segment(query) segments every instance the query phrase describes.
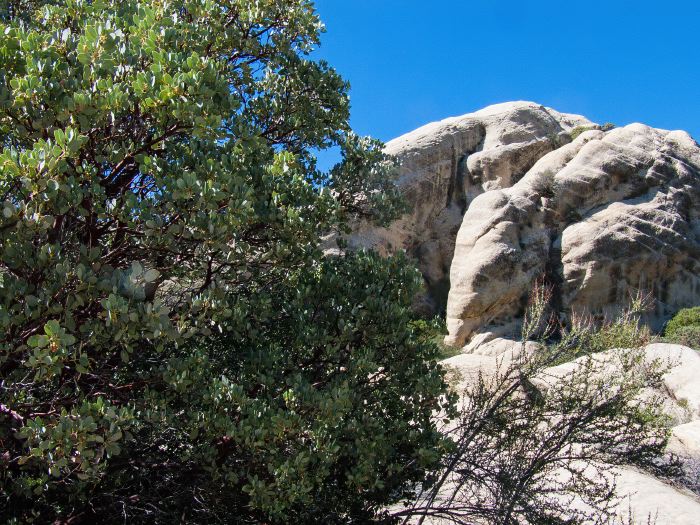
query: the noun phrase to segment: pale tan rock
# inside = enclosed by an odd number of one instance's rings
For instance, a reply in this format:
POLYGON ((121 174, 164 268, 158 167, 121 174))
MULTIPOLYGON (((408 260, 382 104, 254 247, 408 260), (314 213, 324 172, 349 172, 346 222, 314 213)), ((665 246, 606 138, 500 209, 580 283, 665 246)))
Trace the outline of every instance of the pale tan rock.
MULTIPOLYGON (((603 477, 615 485, 615 504, 610 510, 614 516, 608 523, 612 525, 697 525, 697 518, 700 514, 700 500, 696 494, 685 488, 669 484, 648 473, 631 466, 619 466, 613 467, 602 465, 603 469, 581 464, 585 474, 592 478, 603 477)), ((553 495, 567 504, 569 508, 588 513, 594 510, 577 496, 575 498, 553 495)), ((565 478, 570 476, 562 469, 551 477, 556 478, 565 478)))
MULTIPOLYGON (((675 412, 692 421, 674 427, 667 451, 680 457, 685 467, 693 478, 697 475, 700 455, 700 353, 682 345, 655 343, 644 346, 643 357, 649 363, 656 361, 671 367, 663 377, 664 387, 652 394, 666 396, 669 415, 675 412)), ((616 494, 620 501, 616 511, 620 522, 638 525, 648 525, 648 517, 656 518, 656 525, 688 525, 700 523, 700 500, 697 495, 685 488, 669 484, 631 466, 614 467, 616 494)), ((486 379, 504 371, 504 366, 510 364, 518 355, 515 341, 495 337, 484 344, 506 349, 501 355, 462 354, 447 361, 462 374, 461 387, 468 388, 480 373, 486 379)), ((545 370, 532 380, 540 389, 556 388, 558 383, 566 380, 586 358, 581 358, 545 370)), ((601 372, 615 374, 615 367, 620 365, 620 351, 614 349, 592 356, 600 366, 601 372)), ((572 506, 583 509, 587 508, 581 502, 573 501, 572 506)))
POLYGON ((569 140, 568 134, 575 126, 594 126, 582 116, 564 114, 531 102, 512 102, 487 107, 481 111, 429 124, 387 143, 386 152, 397 157, 401 164, 398 184, 412 208, 411 212, 387 228, 377 228, 368 224, 358 225, 348 240, 350 248, 374 248, 384 255, 402 249, 415 258, 425 280, 428 293, 421 298, 423 310, 430 315, 445 308, 449 286, 449 271, 453 255, 455 237, 465 211, 475 197, 489 190, 511 186, 531 168, 537 160, 569 140))
POLYGON ((671 364, 672 368, 664 377, 665 388, 674 401, 688 410, 690 419, 700 419, 700 353, 686 346, 662 343, 656 343, 645 346, 645 355, 648 360, 658 359, 671 364))
POLYGON ((447 305, 448 344, 461 347, 476 331, 490 331, 489 324, 505 324, 522 316, 525 301, 536 279, 543 276, 557 285, 555 292, 563 316, 573 311, 600 318, 617 316, 637 293, 650 297, 652 307, 645 320, 656 329, 680 308, 700 303, 700 147, 684 132, 658 130, 637 123, 608 132, 590 131, 581 134, 576 140, 539 159, 526 175, 511 187, 489 191, 475 198, 466 212, 457 236, 450 274, 451 285, 447 305))
MULTIPOLYGON (((619 499, 619 503, 612 511, 617 515, 610 525, 697 525, 700 517, 700 501, 697 496, 687 489, 672 486, 646 473, 632 467, 619 467, 614 470, 616 485, 616 495, 619 499)), ((449 500, 454 485, 448 484, 445 489, 436 499, 437 504, 449 500)), ((422 522, 426 525, 450 525, 450 520, 431 517, 422 522)), ((568 504, 578 510, 591 511, 590 507, 575 499, 568 504)), ((408 523, 418 523, 417 518, 408 523)), ((557 497, 553 493, 550 497, 557 497)), ((401 510, 398 506, 394 510, 401 510)))
POLYGON ((413 210, 385 229, 359 223, 348 240, 350 248, 369 247, 386 254, 402 249, 414 258, 425 279, 426 293, 418 298, 417 305, 424 314, 447 311, 448 344, 461 347, 476 333, 498 331, 519 321, 534 280, 542 276, 555 285, 556 303, 564 320, 572 311, 601 318, 614 316, 639 293, 652 299, 652 307, 645 320, 657 329, 677 310, 700 302, 700 148, 686 132, 653 129, 638 123, 604 132, 582 116, 563 114, 529 101, 494 105, 477 112, 432 123, 387 143, 386 150, 401 162, 398 184, 413 210), (591 128, 570 141, 573 128, 591 128))
MULTIPOLYGON (((646 321, 657 329, 675 310, 700 303, 700 148, 686 132, 658 130, 637 123, 607 132, 591 128, 570 142, 569 132, 577 126, 596 127, 583 117, 562 114, 532 103, 519 102, 493 106, 478 112, 428 125, 388 143, 387 151, 398 156, 403 163, 399 185, 413 207, 413 211, 385 230, 361 224, 349 240, 352 247, 373 247, 383 253, 404 250, 414 257, 426 280, 428 292, 422 299, 424 312, 435 313, 447 296, 448 342, 467 352, 445 360, 452 386, 464 393, 480 378, 489 379, 504 373, 526 353, 538 350, 535 344, 522 345, 516 341, 526 299, 536 279, 544 275, 554 286, 555 306, 564 322, 573 311, 599 318, 616 316, 640 291, 653 299, 646 321)), ((675 425, 667 451, 682 457, 686 468, 700 456, 700 353, 680 345, 652 344, 642 350, 647 361, 660 360, 671 365, 662 389, 644 392, 643 396, 660 396, 675 425)), ((632 511, 632 523, 645 524, 650 515, 660 525, 700 523, 700 503, 696 495, 628 466, 617 468, 617 495, 624 498, 617 512, 623 521, 632 511)), ((555 388, 580 364, 580 360, 547 369, 531 382, 539 389, 555 388)), ((604 373, 614 373, 618 354, 613 350, 595 355, 604 373)))
POLYGON ((667 451, 676 455, 684 459, 689 459, 700 460, 700 420, 697 420, 673 427, 671 436, 667 447, 667 451))
MULTIPOLYGON (((698 523, 700 518, 700 500, 696 494, 680 485, 672 485, 632 466, 607 467, 602 471, 589 465, 590 476, 604 475, 614 482, 618 503, 614 510, 618 519, 613 523, 636 525, 648 525, 649 519, 658 525, 689 525, 698 523)), ((648 362, 660 361, 669 365, 671 369, 665 374, 663 388, 654 393, 667 396, 670 406, 681 404, 692 409, 691 418, 699 418, 700 414, 693 409, 700 398, 700 354, 690 348, 675 344, 656 343, 645 346, 642 351, 644 359, 648 362)), ((505 373, 510 365, 521 356, 524 347, 516 341, 495 337, 486 340, 482 345, 502 349, 502 353, 464 353, 443 361, 453 375, 453 386, 462 392, 474 386, 480 377, 487 381, 505 373)), ((695 475, 700 455, 700 419, 674 427, 667 451, 680 456, 691 475, 695 475)), ((532 381, 541 389, 556 388, 558 383, 566 380, 586 358, 581 358, 545 370, 532 381)), ((615 349, 592 356, 599 365, 602 373, 614 375, 616 366, 620 365, 620 351, 615 349)), ((571 500, 566 495, 566 500, 572 509, 591 511, 578 497, 571 500)), ((448 500, 454 487, 449 482, 438 497, 438 501, 448 500)), ((558 476, 567 476, 564 470, 552 474, 552 481, 561 481, 558 476)), ((434 519, 425 523, 444 523, 434 519)), ((527 351, 537 351, 533 346, 527 351)))
POLYGON ((522 314, 523 300, 531 289, 535 279, 544 273, 549 259, 553 233, 547 223, 551 220, 554 173, 566 165, 588 141, 603 135, 603 132, 587 132, 578 137, 573 143, 566 145, 537 162, 524 178, 512 187, 485 193, 476 198, 466 213, 456 239, 456 247, 450 273, 451 286, 447 306, 447 324, 449 335, 446 339, 447 344, 461 347, 476 330, 485 329, 492 322, 508 323, 517 315, 522 314))
POLYGON ((446 368, 448 380, 455 392, 461 393, 466 389, 476 384, 480 377, 488 379, 506 371, 511 361, 511 357, 501 357, 473 354, 459 354, 443 361, 441 364, 446 368))
MULTIPOLYGON (((663 388, 647 395, 662 395, 664 399, 664 412, 673 418, 677 425, 700 419, 700 354, 691 348, 680 345, 663 343, 653 343, 645 346, 642 350, 644 360, 650 364, 656 362, 663 367, 669 367, 663 378, 663 388)), ((543 370, 532 382, 543 388, 556 388, 557 383, 564 381, 589 357, 582 357, 575 360, 543 370)), ((596 369, 605 374, 614 374, 621 363, 619 350, 613 349, 590 356, 596 363, 596 369)))
POLYGON ((522 359, 540 350, 541 345, 532 341, 528 341, 524 344, 514 340, 499 337, 495 337, 480 345, 475 352, 465 352, 444 360, 440 363, 450 371, 451 382, 458 394, 475 384, 480 376, 487 381, 503 377, 510 372, 516 372, 522 359))
POLYGON ((649 474, 630 467, 622 467, 618 469, 616 492, 620 496, 625 497, 618 508, 618 515, 621 520, 628 520, 634 525, 646 525, 651 522, 660 525, 697 525, 700 521, 700 501, 697 496, 688 490, 672 486, 656 478, 649 474))

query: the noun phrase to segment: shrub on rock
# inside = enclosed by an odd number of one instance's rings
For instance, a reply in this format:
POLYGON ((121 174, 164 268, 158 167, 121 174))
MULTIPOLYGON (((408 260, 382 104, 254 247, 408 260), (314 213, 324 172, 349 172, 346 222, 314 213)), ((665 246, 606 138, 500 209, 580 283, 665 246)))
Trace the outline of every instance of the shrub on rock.
POLYGON ((700 307, 695 307, 680 310, 667 324, 664 330, 664 334, 665 338, 672 342, 689 346, 696 349, 700 349, 700 307))

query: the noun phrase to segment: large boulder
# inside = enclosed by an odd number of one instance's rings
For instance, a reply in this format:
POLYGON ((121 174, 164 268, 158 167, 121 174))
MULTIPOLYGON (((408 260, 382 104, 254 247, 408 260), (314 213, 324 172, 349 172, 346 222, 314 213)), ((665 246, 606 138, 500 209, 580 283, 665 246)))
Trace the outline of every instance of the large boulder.
POLYGON ((601 317, 612 316, 624 309, 634 295, 647 296, 652 304, 645 320, 656 329, 677 310, 700 302, 700 148, 687 133, 664 131, 637 124, 607 132, 587 130, 572 142, 540 158, 534 166, 512 186, 483 193, 470 202, 458 233, 450 273, 450 288, 447 307, 448 344, 462 347, 475 332, 494 329, 492 325, 508 326, 522 314, 528 294, 537 278, 544 278, 555 287, 555 301, 563 317, 573 312, 601 317))
MULTIPOLYGON (((521 359, 538 350, 536 343, 516 343, 527 298, 539 279, 553 287, 552 304, 564 324, 574 313, 601 319, 617 316, 634 297, 645 297, 651 304, 644 320, 657 330, 678 309, 700 303, 700 147, 686 132, 659 130, 638 123, 607 131, 580 116, 563 114, 527 101, 491 106, 479 112, 431 124, 387 143, 387 152, 398 157, 402 167, 398 183, 413 210, 388 228, 359 225, 348 240, 350 247, 371 247, 387 254, 400 249, 413 256, 426 281, 426 291, 418 304, 427 315, 446 310, 449 344, 463 348, 463 353, 444 361, 452 386, 463 393, 480 381, 508 373, 516 374, 521 359)), ((631 466, 617 466, 617 495, 624 498, 619 510, 620 518, 640 525, 655 517, 659 524, 699 523, 700 449, 700 354, 685 346, 650 343, 643 350, 646 359, 670 364, 661 389, 642 393, 661 398, 674 426, 667 450, 681 459, 687 474, 686 487, 675 486, 631 466)), ((577 360, 544 370, 527 384, 534 389, 557 388, 583 360, 577 360)), ((618 353, 614 350, 595 355, 605 373, 614 373, 618 353)))
MULTIPOLYGON (((654 394, 661 395, 664 403, 664 411, 670 418, 673 425, 680 425, 695 421, 700 421, 700 353, 688 347, 676 344, 658 343, 646 344, 642 351, 643 359, 650 364, 656 362, 669 369, 663 376, 663 387, 654 394)), ((556 388, 557 383, 564 381, 588 358, 584 357, 545 369, 533 382, 543 388, 556 388)), ((592 355, 593 360, 599 365, 604 373, 614 374, 619 364, 619 350, 613 349, 592 355)))
POLYGON ((488 107, 477 112, 427 125, 387 143, 386 152, 397 157, 400 162, 399 186, 411 206, 411 212, 387 228, 377 228, 368 224, 359 225, 348 240, 351 248, 373 248, 385 254, 403 249, 415 258, 425 279, 426 293, 420 300, 420 308, 429 315, 445 310, 449 288, 449 273, 453 255, 455 238, 465 212, 477 196, 489 191, 512 186, 543 156, 569 141, 572 130, 579 126, 592 127, 596 126, 582 116, 565 114, 532 102, 512 102, 488 107))
POLYGON ((678 309, 700 303, 700 147, 686 132, 658 130, 638 123, 607 131, 578 115, 564 114, 531 102, 513 102, 486 107, 481 111, 427 125, 387 143, 386 151, 400 160, 398 184, 413 210, 385 229, 361 223, 347 240, 350 248, 373 248, 384 254, 402 250, 414 258, 425 279, 426 293, 417 299, 417 307, 426 315, 446 312, 449 334, 446 343, 462 347, 478 333, 515 334, 534 280, 542 278, 555 287, 555 303, 564 321, 574 312, 600 318, 615 316, 634 296, 646 296, 653 305, 645 320, 657 329, 678 309))
POLYGON ((648 474, 631 467, 620 467, 617 472, 616 485, 616 491, 618 495, 624 497, 618 509, 618 514, 621 523, 629 523, 633 525, 647 525, 651 523, 658 525, 697 525, 700 519, 700 501, 696 495, 686 489, 671 485, 648 474))

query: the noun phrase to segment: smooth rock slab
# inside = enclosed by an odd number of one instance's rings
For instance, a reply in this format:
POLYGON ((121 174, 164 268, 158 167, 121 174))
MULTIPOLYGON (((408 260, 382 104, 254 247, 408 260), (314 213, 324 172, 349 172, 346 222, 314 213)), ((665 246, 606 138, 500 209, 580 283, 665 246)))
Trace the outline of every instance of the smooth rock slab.
POLYGON ((636 525, 646 525, 650 523, 657 525, 698 525, 700 521, 700 501, 692 492, 666 484, 650 475, 630 467, 619 469, 617 480, 617 494, 626 496, 619 508, 618 515, 623 519, 628 518, 630 508, 632 512, 632 523, 636 525), (651 517, 651 522, 647 521, 651 517))

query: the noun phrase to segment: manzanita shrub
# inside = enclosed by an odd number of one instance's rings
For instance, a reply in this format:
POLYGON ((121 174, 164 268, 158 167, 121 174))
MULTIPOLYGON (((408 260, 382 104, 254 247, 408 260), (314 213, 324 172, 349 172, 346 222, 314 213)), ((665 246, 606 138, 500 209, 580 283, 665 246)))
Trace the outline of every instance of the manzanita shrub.
POLYGON ((381 519, 381 507, 402 497, 436 465, 444 445, 430 417, 451 405, 432 345, 422 342, 409 322, 416 277, 402 258, 382 259, 370 254, 325 258, 318 242, 323 234, 346 230, 351 219, 387 221, 402 211, 380 143, 353 135, 348 125, 348 85, 325 63, 309 59, 323 29, 309 0, 6 0, 0 3, 0 420, 0 515, 11 522, 106 523, 118 522, 347 523, 381 519), (339 145, 344 160, 327 174, 316 169, 314 151, 339 145))

